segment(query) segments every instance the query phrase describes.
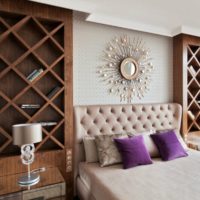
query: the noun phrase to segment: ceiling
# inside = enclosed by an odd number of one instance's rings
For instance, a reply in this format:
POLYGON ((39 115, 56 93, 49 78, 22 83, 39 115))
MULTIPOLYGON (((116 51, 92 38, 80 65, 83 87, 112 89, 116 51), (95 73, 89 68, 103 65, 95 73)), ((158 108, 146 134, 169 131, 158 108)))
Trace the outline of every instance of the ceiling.
POLYGON ((193 35, 200 36, 200 0, 169 0, 165 1, 161 0, 125 0, 121 1, 117 0, 30 0, 36 2, 43 3, 60 7, 67 8, 83 12, 88 13, 86 20, 87 21, 110 25, 136 30, 172 37, 180 33, 184 33, 193 35))

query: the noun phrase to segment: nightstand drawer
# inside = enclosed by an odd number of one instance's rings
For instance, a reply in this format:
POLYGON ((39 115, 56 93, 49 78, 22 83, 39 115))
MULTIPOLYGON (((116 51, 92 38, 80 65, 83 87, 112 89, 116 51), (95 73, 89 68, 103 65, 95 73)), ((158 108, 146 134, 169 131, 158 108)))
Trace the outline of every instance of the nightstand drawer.
POLYGON ((34 200, 38 198, 44 199, 45 200, 56 197, 60 197, 65 195, 65 183, 58 183, 60 184, 56 184, 40 188, 36 189, 29 190, 25 191, 24 190, 22 194, 23 198, 21 199, 26 200, 34 200))

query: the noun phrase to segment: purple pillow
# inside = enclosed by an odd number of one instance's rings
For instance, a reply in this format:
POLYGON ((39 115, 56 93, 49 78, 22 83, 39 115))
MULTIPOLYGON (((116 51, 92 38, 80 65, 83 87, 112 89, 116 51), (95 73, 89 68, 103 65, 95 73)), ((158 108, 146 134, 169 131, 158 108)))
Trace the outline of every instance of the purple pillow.
POLYGON ((176 159, 176 158, 188 156, 188 155, 180 143, 174 131, 172 130, 170 131, 169 131, 157 134, 152 134, 151 137, 153 140, 158 149, 161 156, 162 160, 166 161, 176 159))
POLYGON ((144 143, 144 140, 142 136, 133 136, 135 137, 127 138, 115 138, 114 140, 118 149, 121 154, 123 164, 123 168, 126 169, 140 165, 152 164, 152 161, 144 143))

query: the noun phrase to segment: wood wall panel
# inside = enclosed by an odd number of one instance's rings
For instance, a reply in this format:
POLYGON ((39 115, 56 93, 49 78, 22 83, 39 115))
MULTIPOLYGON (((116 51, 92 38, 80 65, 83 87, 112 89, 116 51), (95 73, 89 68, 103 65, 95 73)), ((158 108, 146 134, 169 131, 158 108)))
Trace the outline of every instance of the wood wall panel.
POLYGON ((200 132, 199 120, 198 116, 200 115, 200 110, 199 97, 194 89, 196 90, 197 85, 199 92, 199 88, 200 66, 200 37, 193 36, 184 34, 180 34, 173 38, 173 66, 174 64, 173 83, 174 87, 173 90, 174 102, 180 103, 182 105, 183 109, 182 132, 184 136, 189 136, 187 135, 193 132, 193 124, 195 127, 195 132, 200 132), (195 103, 195 119, 191 120, 188 114, 191 108, 191 102, 195 103), (193 65, 191 59, 196 60, 196 64, 192 67, 195 67, 197 71, 196 75, 191 76, 190 66, 193 65), (190 93, 195 93, 195 95, 191 97, 190 93), (189 57, 191 53, 191 58, 189 57), (188 78, 191 77, 191 80, 188 78), (191 49, 194 48, 194 50, 191 49))
MULTIPOLYGON (((15 21, 17 15, 20 22, 17 26, 13 28, 14 21, 6 23, 0 19, 1 24, 0 29, 0 46, 2 46, 0 57, 4 57, 9 60, 6 64, 2 61, 0 69, 0 81, 3 86, 0 89, 0 112, 3 113, 8 110, 8 121, 4 120, 4 116, 0 118, 0 123, 5 125, 10 129, 13 123, 20 123, 31 122, 43 119, 52 115, 61 123, 59 136, 56 136, 56 131, 47 130, 43 129, 43 141, 35 147, 37 151, 35 161, 31 166, 32 168, 57 166, 65 178, 67 186, 67 195, 70 200, 73 195, 73 169, 66 173, 66 149, 73 150, 73 94, 72 43, 72 11, 66 9, 58 8, 24 0, 0 0, 0 13, 10 13, 15 21), (49 104, 34 116, 19 109, 17 105, 27 101, 37 102, 49 104), (33 66, 37 66, 37 62, 41 64, 46 72, 36 81, 31 83, 26 80, 26 76, 31 72, 33 66), (60 84, 63 88, 61 97, 58 100, 59 94, 52 100, 46 98, 45 93, 53 82, 60 84), (9 116, 13 116, 19 113, 22 117, 17 121, 9 120, 9 116), (19 79, 19 83, 13 82, 14 87, 10 90, 9 80, 13 80, 12 77, 19 79), (56 25, 51 31, 51 24, 59 22, 62 27, 56 32, 56 25), (12 37, 9 41, 8 48, 1 42, 7 40, 8 35, 12 33, 12 37), (58 68, 55 71, 50 68, 55 59, 57 59, 55 66, 58 68), (19 95, 27 90, 19 99, 15 101, 15 92, 19 95), (15 49, 14 42, 20 43, 20 48, 15 49), (51 37, 50 33, 53 29, 56 33, 51 37), (49 37, 48 42, 44 41, 45 37, 49 37), (32 50, 31 56, 25 55, 32 50), (27 28, 21 28, 28 22, 27 28), (52 55, 52 48, 57 50, 52 55), (63 54, 63 57, 59 61, 58 57, 63 54), (25 64, 19 64, 22 60, 25 64), (37 48, 33 51, 35 44, 37 48), (11 27, 6 26, 11 23, 11 27), (59 148, 54 148, 55 144, 59 148), (11 30, 6 32, 7 28, 11 30), (22 59, 16 62, 18 58, 22 59), (63 130, 63 136, 60 134, 63 130), (8 71, 12 68, 13 71, 8 71), (63 38, 61 37, 63 33, 63 38), (46 108, 46 113, 44 112, 46 108)), ((16 173, 26 172, 26 166, 22 165, 20 158, 17 154, 21 154, 18 148, 11 145, 12 139, 12 134, 8 131, 4 132, 5 127, 0 127, 1 134, 9 134, 10 149, 8 157, 5 152, 0 157, 0 176, 16 173)), ((2 146, 8 145, 0 138, 0 152, 2 146)))

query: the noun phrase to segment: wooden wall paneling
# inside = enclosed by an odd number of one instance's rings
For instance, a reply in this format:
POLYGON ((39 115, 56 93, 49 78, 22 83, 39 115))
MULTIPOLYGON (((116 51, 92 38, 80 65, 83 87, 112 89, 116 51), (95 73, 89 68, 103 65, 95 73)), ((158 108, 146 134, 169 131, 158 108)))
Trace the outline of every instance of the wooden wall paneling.
MULTIPOLYGON (((64 151, 60 150, 55 150, 57 151, 40 152, 36 153, 35 156, 35 160, 33 164, 31 165, 31 169, 39 168, 44 166, 48 168, 49 167, 58 167, 61 171, 65 162, 65 155, 64 151)), ((17 173, 22 173, 27 172, 27 166, 22 164, 22 162, 20 156, 16 156, 1 157, 0 160, 0 177, 2 176, 9 175, 17 173)))
MULTIPOLYGON (((11 128, 13 124, 40 121, 50 121, 54 120, 59 123, 54 127, 49 128, 43 127, 43 141, 36 145, 36 159, 31 168, 46 166, 58 166, 66 179, 68 200, 73 197, 73 168, 66 173, 67 169, 66 164, 66 150, 72 151, 73 147, 73 99, 72 82, 73 78, 72 61, 72 11, 36 3, 24 0, 12 1, 14 0, 0 0, 0 6, 0 83, 0 152, 0 176, 15 173, 20 173, 26 171, 26 167, 21 164, 20 157, 15 155, 20 153, 19 148, 12 145, 12 137, 11 128), (33 82, 28 81, 26 78, 33 70, 43 68, 44 72, 33 82), (37 111, 29 110, 29 111, 21 109, 19 104, 41 104, 41 108, 37 111), (50 100, 46 94, 56 85, 60 86, 59 90, 50 100)), ((72 161, 73 152, 71 158, 72 161)))
MULTIPOLYGON (((65 142, 65 147, 66 147, 65 151, 66 155, 65 158, 70 157, 71 157, 71 159, 67 159, 65 160, 66 164, 66 168, 70 166, 70 162, 71 160, 71 172, 69 169, 67 174, 66 175, 66 180, 68 180, 66 183, 67 188, 70 188, 65 192, 67 192, 67 196, 69 196, 74 193, 73 180, 74 180, 73 175, 73 163, 72 159, 74 154, 73 153, 73 142, 74 144, 73 137, 74 139, 72 132, 73 134, 73 98, 68 98, 68 94, 73 94, 73 70, 71 66, 73 66, 73 59, 72 61, 73 53, 73 46, 72 42, 70 43, 65 43, 65 50, 66 48, 65 55, 66 59, 65 60, 65 69, 66 69, 64 74, 66 83, 65 102, 65 113, 69 113, 66 117, 66 119, 68 126, 65 126, 65 135, 66 133, 65 142), (67 152, 70 152, 71 150, 71 154, 69 156, 67 152)), ((65 35, 66 41, 73 41, 73 36, 72 29, 73 31, 72 18, 72 14, 70 14, 67 19, 65 23, 66 23, 65 28, 65 35)))
POLYGON ((200 86, 199 82, 200 78, 200 39, 199 37, 183 34, 173 37, 173 53, 174 75, 174 101, 181 104, 183 107, 183 115, 182 132, 185 136, 193 132, 200 132, 200 126, 198 125, 200 121, 200 105, 197 100, 200 100, 200 86), (195 119, 191 119, 188 114, 188 111, 192 111, 190 110, 194 110, 195 119), (190 68, 192 64, 196 71, 194 75, 192 73, 190 68))

